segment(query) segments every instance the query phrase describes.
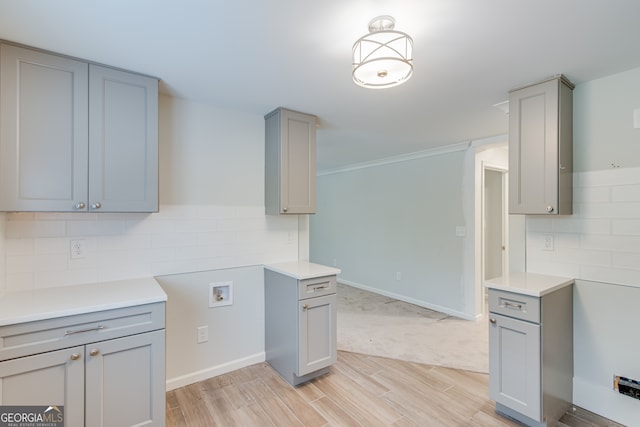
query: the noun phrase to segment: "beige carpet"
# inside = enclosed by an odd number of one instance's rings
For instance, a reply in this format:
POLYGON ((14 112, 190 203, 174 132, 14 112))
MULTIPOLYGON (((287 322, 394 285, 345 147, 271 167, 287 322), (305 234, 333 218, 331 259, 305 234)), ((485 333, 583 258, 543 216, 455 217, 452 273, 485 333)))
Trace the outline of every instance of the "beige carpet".
POLYGON ((486 317, 473 322, 465 320, 342 284, 338 284, 337 292, 338 306, 337 314, 338 318, 338 349, 348 351, 479 372, 488 373, 488 329, 486 317))

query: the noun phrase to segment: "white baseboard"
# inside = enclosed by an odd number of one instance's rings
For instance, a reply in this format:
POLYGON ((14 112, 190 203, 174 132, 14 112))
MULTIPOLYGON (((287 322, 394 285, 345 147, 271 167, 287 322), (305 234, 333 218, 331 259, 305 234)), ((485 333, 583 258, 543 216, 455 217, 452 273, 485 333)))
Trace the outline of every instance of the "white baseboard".
POLYGON ((611 387, 604 387, 590 383, 581 378, 573 377, 573 402, 575 405, 614 421, 630 427, 640 427, 640 419, 638 415, 640 412, 640 401, 625 395, 620 394, 611 387))
POLYGON ((188 374, 166 380, 166 390, 168 391, 195 383, 242 368, 258 363, 264 362, 266 358, 265 352, 261 352, 243 358, 234 360, 220 365, 214 366, 188 374))
POLYGON ((443 313, 467 320, 476 320, 475 316, 469 316, 467 313, 461 312, 429 303, 402 295, 374 288, 354 282, 338 278, 338 282, 373 293, 385 296, 422 307, 443 313))

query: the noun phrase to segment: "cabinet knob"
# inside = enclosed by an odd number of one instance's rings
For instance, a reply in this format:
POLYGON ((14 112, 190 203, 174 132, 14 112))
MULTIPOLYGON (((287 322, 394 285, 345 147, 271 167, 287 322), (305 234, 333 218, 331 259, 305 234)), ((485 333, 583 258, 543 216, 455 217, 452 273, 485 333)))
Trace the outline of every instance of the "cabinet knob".
POLYGON ((283 212, 287 212, 288 210, 288 208, 284 207, 283 210, 283 212))
POLYGON ((80 202, 78 203, 73 207, 76 209, 81 210, 79 209, 84 209, 86 206, 84 202, 80 202))
POLYGON ((306 310, 310 307, 309 306, 308 304, 304 304, 302 308, 304 309, 302 310, 306 310))
POLYGON ((101 208, 101 203, 97 202, 96 202, 91 205, 92 210, 93 209, 97 209, 101 208))
POLYGON ((92 356, 96 356, 100 353, 98 349, 92 349, 89 354, 92 356))
POLYGON ((548 213, 552 213, 554 210, 553 206, 549 205, 546 208, 546 212, 548 213))
POLYGON ((73 353, 70 357, 70 359, 76 361, 74 360, 79 360, 81 356, 79 353, 73 353))
POLYGON ((497 322, 498 321, 494 318, 490 318, 489 321, 491 324, 496 324, 497 322))

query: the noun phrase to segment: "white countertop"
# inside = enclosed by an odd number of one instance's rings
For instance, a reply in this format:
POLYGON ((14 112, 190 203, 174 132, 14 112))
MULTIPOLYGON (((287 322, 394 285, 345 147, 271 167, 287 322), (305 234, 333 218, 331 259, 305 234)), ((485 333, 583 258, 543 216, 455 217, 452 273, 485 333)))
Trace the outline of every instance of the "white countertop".
POLYGON ((574 279, 565 277, 552 276, 534 273, 529 273, 519 272, 517 273, 511 273, 506 276, 489 279, 484 282, 484 286, 488 288, 500 290, 539 297, 574 283, 574 279))
POLYGON ((167 295, 153 277, 141 278, 81 285, 23 291, 0 294, 0 326, 93 312, 166 301, 167 295))
POLYGON ((276 272, 292 277, 299 280, 340 274, 341 270, 336 268, 326 266, 305 261, 293 261, 291 262, 286 262, 264 265, 264 268, 276 272))

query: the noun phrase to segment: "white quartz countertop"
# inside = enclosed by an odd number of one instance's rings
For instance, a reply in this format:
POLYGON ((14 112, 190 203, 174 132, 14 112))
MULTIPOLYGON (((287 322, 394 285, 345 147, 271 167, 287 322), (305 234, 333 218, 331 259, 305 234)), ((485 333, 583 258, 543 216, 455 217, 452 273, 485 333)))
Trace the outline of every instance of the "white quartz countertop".
POLYGON ((518 273, 511 273, 506 276, 489 279, 484 282, 484 286, 488 288, 539 297, 574 283, 574 279, 565 277, 552 276, 534 273, 516 272, 518 273))
POLYGON ((299 280, 340 274, 341 270, 336 268, 313 263, 306 261, 293 261, 291 262, 285 262, 265 265, 264 268, 269 270, 289 276, 299 280))
POLYGON ((166 301, 167 295, 153 277, 61 287, 40 289, 27 291, 11 292, 0 294, 0 326, 54 318, 133 306, 166 301))

